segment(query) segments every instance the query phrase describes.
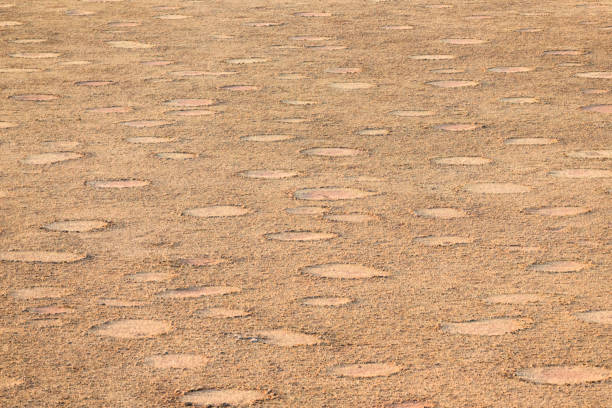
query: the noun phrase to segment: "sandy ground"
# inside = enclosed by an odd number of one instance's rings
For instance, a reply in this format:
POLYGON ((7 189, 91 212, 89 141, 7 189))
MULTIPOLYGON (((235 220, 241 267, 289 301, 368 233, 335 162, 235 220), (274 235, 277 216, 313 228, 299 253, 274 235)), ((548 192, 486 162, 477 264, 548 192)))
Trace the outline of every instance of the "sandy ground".
POLYGON ((283 1, 3 0, 0 6, 0 405, 6 407, 179 407, 187 404, 280 407, 612 407, 612 305, 610 295, 612 156, 612 4, 606 1, 386 1, 287 2, 283 1))

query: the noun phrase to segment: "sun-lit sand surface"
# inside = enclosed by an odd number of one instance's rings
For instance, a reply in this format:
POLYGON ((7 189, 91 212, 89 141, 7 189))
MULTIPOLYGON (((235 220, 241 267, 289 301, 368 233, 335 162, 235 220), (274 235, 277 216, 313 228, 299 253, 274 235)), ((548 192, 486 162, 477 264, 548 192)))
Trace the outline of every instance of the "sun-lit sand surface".
POLYGON ((363 1, 43 0, 0 0, 0 407, 362 407, 367 408, 612 407, 612 288, 610 277, 612 261, 612 72, 610 43, 612 4, 608 1, 363 1))

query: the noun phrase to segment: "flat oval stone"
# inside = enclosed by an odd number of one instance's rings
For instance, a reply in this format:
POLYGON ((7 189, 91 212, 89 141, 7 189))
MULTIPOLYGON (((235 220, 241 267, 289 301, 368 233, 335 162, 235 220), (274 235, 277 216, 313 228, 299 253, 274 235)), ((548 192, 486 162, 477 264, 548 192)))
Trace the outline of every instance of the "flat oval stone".
POLYGON ((550 384, 557 385, 576 384, 602 381, 612 377, 612 371, 608 369, 600 367, 582 366, 549 366, 547 367, 538 367, 519 370, 517 375, 520 379, 538 384, 550 384))
POLYGON ((332 201, 339 200, 343 200, 356 199, 368 197, 376 194, 375 192, 365 191, 352 188, 330 187, 322 187, 320 188, 312 188, 302 189, 295 192, 293 196, 297 199, 304 200, 324 201, 328 200, 332 201))
POLYGON ((189 209, 184 212, 184 214, 196 217, 202 217, 206 218, 215 217, 227 217, 240 216, 245 215, 251 213, 251 210, 238 206, 230 206, 219 205, 215 206, 203 207, 189 209))
POLYGON ((329 264, 325 264, 309 266, 302 269, 303 272, 327 278, 346 279, 363 279, 375 277, 386 277, 391 275, 384 271, 377 270, 373 268, 357 264, 349 264, 331 263, 329 264))
POLYGON ((83 155, 78 153, 72 152, 55 152, 51 153, 46 153, 31 155, 21 161, 25 164, 38 165, 46 165, 58 163, 67 161, 74 160, 84 157, 83 155))
POLYGON ((259 401, 265 400, 269 397, 267 393, 263 391, 255 390, 227 389, 218 390, 216 389, 205 389, 203 390, 191 391, 186 393, 180 398, 181 402, 188 405, 192 405, 209 407, 218 406, 249 406, 259 401))

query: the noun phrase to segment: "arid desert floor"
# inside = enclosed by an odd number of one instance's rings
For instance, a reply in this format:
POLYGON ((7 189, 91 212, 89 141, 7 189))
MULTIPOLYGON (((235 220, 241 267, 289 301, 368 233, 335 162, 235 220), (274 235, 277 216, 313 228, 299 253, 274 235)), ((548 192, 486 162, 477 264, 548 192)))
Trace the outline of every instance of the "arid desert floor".
POLYGON ((0 0, 0 407, 160 407, 209 406, 414 408, 555 407, 612 407, 612 2, 605 0, 356 1, 170 0, 0 0))

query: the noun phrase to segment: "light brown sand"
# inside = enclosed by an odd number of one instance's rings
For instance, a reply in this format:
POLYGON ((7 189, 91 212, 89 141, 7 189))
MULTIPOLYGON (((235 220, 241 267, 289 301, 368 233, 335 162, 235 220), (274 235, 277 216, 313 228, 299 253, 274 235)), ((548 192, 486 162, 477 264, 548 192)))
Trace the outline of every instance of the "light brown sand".
POLYGON ((612 407, 611 269, 612 159, 612 50, 609 1, 427 1, 341 0, 332 2, 153 0, 0 0, 0 407, 181 407, 187 404, 278 407, 612 407))

